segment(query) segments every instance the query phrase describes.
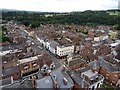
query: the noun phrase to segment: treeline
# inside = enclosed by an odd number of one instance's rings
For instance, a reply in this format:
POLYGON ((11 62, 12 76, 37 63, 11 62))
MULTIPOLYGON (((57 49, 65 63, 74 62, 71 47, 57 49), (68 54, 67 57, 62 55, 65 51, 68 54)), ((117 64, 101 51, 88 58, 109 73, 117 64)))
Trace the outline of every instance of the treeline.
MULTIPOLYGON (((39 12, 34 12, 18 11, 2 11, 2 19, 6 21, 14 20, 15 21, 19 23, 25 24, 27 26, 31 26, 32 28, 39 27, 41 23, 42 24, 66 24, 70 25, 71 24, 86 25, 90 25, 94 26, 99 25, 115 25, 120 23, 120 16, 118 15, 111 15, 105 12, 108 12, 106 11, 89 11, 79 12, 63 13, 53 13, 43 12, 45 13, 39 12)), ((116 10, 111 10, 114 11, 116 10)))
POLYGON ((7 42, 12 43, 12 42, 9 38, 5 36, 5 34, 7 30, 4 26, 2 26, 2 30, 0 30, 0 42, 7 42))

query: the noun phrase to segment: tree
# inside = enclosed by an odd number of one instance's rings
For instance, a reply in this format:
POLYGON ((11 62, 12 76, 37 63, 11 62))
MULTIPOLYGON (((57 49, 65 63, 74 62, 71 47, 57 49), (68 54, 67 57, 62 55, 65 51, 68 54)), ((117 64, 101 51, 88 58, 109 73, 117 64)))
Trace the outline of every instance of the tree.
POLYGON ((116 24, 115 26, 114 24, 114 29, 116 30, 120 30, 120 24, 116 24))
POLYGON ((30 24, 28 20, 24 20, 26 21, 23 21, 23 23, 25 26, 29 26, 29 24, 30 24))

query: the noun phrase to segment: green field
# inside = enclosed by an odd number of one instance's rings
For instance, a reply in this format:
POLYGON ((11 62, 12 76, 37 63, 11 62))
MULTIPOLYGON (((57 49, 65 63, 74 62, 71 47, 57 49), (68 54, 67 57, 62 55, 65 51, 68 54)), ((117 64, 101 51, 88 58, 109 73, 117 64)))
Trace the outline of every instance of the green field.
POLYGON ((110 15, 120 15, 120 12, 106 12, 110 15))
POLYGON ((105 82, 101 85, 104 87, 108 90, 113 90, 113 87, 107 83, 105 82))

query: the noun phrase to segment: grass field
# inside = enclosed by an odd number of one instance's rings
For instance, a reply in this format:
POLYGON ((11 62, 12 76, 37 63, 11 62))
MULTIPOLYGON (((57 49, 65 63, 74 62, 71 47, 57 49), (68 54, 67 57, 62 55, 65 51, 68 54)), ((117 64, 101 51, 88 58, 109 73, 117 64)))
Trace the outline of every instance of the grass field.
POLYGON ((107 12, 108 14, 113 15, 120 15, 120 12, 107 12))
POLYGON ((107 83, 105 81, 102 86, 106 88, 108 90, 113 90, 113 87, 107 83))

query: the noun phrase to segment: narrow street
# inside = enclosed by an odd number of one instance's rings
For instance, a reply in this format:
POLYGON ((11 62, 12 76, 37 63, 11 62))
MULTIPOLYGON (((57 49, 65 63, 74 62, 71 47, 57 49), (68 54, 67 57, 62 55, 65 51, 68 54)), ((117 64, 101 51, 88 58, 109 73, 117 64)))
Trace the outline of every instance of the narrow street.
POLYGON ((56 66, 56 69, 61 68, 62 64, 60 61, 60 59, 58 59, 54 56, 56 55, 54 55, 50 52, 47 50, 45 49, 47 48, 42 47, 41 43, 37 40, 32 38, 32 37, 27 34, 30 32, 26 33, 28 32, 23 29, 25 28, 22 28, 20 33, 20 30, 19 32, 22 36, 26 37, 38 47, 38 48, 43 49, 50 55, 52 59, 56 66))

